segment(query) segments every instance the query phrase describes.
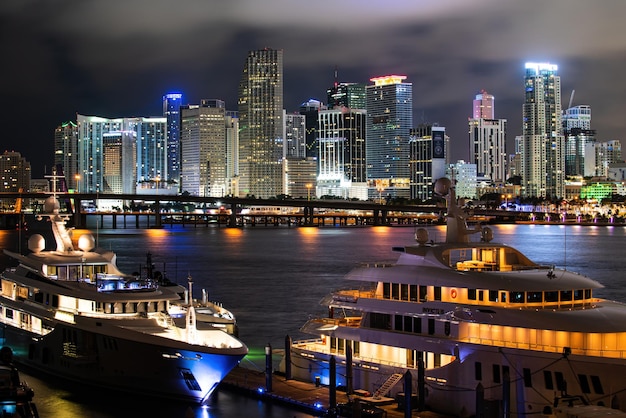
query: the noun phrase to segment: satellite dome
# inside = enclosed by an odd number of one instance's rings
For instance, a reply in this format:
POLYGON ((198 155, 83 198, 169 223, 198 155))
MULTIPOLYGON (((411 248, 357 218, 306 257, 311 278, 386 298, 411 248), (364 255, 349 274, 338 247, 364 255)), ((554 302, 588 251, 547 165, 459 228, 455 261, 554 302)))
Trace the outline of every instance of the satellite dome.
POLYGON ((95 246, 95 240, 92 234, 84 234, 79 237, 78 242, 78 247, 83 251, 88 252, 92 250, 95 246))
POLYGON ((448 194, 451 187, 451 183, 450 179, 444 177, 439 179, 435 182, 435 192, 439 195, 444 196, 448 194))
POLYGON ((44 209, 45 213, 52 213, 59 210, 60 209, 60 205, 57 199, 54 196, 50 196, 45 200, 44 205, 44 209))
POLYGON ((45 248, 45 240, 43 236, 39 234, 33 234, 28 240, 28 249, 34 253, 38 253, 44 250, 45 248))

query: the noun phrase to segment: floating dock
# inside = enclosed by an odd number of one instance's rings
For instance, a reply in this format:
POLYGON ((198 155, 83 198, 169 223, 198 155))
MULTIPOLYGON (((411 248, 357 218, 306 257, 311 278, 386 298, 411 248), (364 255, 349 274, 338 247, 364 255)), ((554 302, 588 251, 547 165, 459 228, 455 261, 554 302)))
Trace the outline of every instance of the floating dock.
MULTIPOLYGON (((313 415, 326 416, 331 408, 330 401, 330 391, 328 386, 294 380, 288 380, 283 376, 274 373, 271 378, 271 391, 268 390, 267 379, 265 372, 238 366, 230 372, 220 384, 220 388, 237 392, 266 401, 280 403, 313 415)), ((355 393, 348 398, 347 394, 342 391, 336 391, 336 404, 345 404, 351 401, 359 403, 363 409, 371 408, 383 412, 382 416, 389 418, 401 418, 405 417, 404 409, 399 407, 398 402, 392 398, 373 399, 365 394, 360 395, 355 393)), ((410 417, 433 418, 450 418, 448 416, 428 411, 418 411, 414 408, 410 417)), ((378 416, 362 414, 360 416, 378 416)))

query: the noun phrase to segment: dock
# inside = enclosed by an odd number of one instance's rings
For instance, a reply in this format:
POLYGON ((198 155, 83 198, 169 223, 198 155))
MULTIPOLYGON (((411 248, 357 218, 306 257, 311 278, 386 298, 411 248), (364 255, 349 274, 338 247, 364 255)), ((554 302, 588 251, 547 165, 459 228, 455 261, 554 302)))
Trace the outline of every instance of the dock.
MULTIPOLYGON (((271 391, 267 391, 266 374, 262 371, 254 370, 239 366, 230 372, 220 384, 219 388, 244 394, 264 401, 282 404, 317 416, 329 416, 330 402, 330 391, 328 386, 319 385, 286 378, 278 374, 272 374, 271 391)), ((405 418, 405 412, 393 398, 385 398, 375 399, 353 393, 349 398, 345 391, 336 390, 336 404, 344 404, 351 400, 359 403, 365 408, 372 406, 383 412, 381 416, 388 418, 405 418)), ((429 411, 419 411, 413 409, 411 417, 428 418, 451 418, 448 416, 429 411)), ((362 413, 363 417, 368 416, 362 413)))

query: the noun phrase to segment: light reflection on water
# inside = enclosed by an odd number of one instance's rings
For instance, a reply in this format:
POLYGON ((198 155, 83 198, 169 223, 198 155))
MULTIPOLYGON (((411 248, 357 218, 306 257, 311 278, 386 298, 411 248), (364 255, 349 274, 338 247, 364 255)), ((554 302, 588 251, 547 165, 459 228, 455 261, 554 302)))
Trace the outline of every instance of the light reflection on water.
MULTIPOLYGON (((255 352, 260 352, 267 343, 278 349, 283 347, 286 334, 295 339, 303 337, 298 331, 310 315, 325 315, 325 308, 318 303, 329 291, 346 286, 340 278, 361 262, 393 262, 397 257, 390 247, 414 244, 414 229, 410 227, 319 228, 251 227, 234 229, 211 227, 168 227, 161 229, 139 230, 98 230, 99 246, 117 251, 119 267, 126 272, 139 271, 146 263, 146 253, 150 252, 156 268, 165 272, 171 280, 184 284, 189 274, 193 277, 195 297, 199 297, 202 287, 208 291, 210 299, 220 301, 237 316, 241 339, 255 352)), ((494 240, 518 248, 532 260, 542 264, 565 267, 596 279, 607 287, 596 291, 597 296, 626 301, 622 263, 626 231, 625 227, 598 227, 526 225, 492 225, 494 240)), ((132 400, 131 404, 139 404, 140 412, 129 406, 121 412, 120 406, 128 403, 103 401, 93 392, 77 395, 74 388, 66 388, 53 381, 37 382, 35 399, 43 416, 60 416, 55 412, 62 409, 64 417, 93 417, 150 416, 145 410, 151 406, 132 400)), ((219 418, 246 415, 250 417, 303 417, 307 415, 221 391, 208 409, 194 409, 191 416, 219 418)), ((188 412, 185 406, 159 404, 152 416, 185 416, 188 412)), ((0 231, 0 247, 16 250, 17 231, 0 231)), ((428 227, 431 238, 438 240, 445 239, 444 227, 440 226, 428 227)), ((0 254, 0 265, 6 265, 7 257, 0 254)))

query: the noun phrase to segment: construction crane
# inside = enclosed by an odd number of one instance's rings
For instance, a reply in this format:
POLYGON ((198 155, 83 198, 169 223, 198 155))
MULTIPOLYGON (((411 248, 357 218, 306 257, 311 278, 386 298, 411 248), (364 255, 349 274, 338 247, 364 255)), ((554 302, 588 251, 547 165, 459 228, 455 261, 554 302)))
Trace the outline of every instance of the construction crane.
POLYGON ((573 89, 571 93, 570 100, 569 99, 568 109, 572 107, 573 99, 574 99, 575 89, 573 89))

